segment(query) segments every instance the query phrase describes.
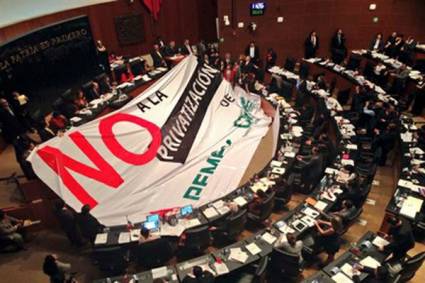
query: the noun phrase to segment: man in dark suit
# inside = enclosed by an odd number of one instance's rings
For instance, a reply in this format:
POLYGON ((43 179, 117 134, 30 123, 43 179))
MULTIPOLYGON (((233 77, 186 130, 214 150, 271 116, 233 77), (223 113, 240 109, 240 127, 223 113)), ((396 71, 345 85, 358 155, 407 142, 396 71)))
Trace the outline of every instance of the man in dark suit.
POLYGON ((177 54, 178 52, 177 48, 176 47, 175 41, 170 41, 169 45, 165 48, 165 52, 164 52, 166 57, 171 57, 177 54))
POLYGON ((272 67, 276 65, 277 55, 273 48, 269 48, 267 52, 266 58, 265 71, 268 72, 268 70, 272 67))
POLYGON ((338 29, 337 31, 332 38, 331 43, 331 47, 332 61, 337 64, 339 64, 343 61, 346 56, 347 50, 346 45, 346 41, 344 33, 343 33, 342 29, 338 29))
POLYGON ((2 134, 6 141, 6 142, 11 143, 21 134, 25 133, 26 131, 25 127, 19 122, 18 118, 11 108, 7 100, 3 98, 0 98, 0 121, 2 129, 2 134))
POLYGON ((183 46, 180 49, 180 53, 184 55, 194 54, 193 53, 193 51, 191 45, 190 47, 190 43, 188 39, 185 39, 184 42, 183 46))
POLYGON ((383 49, 384 48, 383 37, 382 33, 378 33, 375 37, 371 42, 369 48, 372 52, 373 51, 381 52, 383 49))
POLYGON ((302 178, 303 182, 308 190, 317 183, 320 179, 323 169, 323 157, 319 152, 319 148, 315 146, 313 146, 312 151, 312 156, 310 160, 308 161, 304 160, 305 158, 299 155, 297 158, 298 162, 301 164, 302 168, 302 178))
POLYGON ((394 45, 397 37, 397 33, 395 32, 393 32, 388 38, 385 44, 384 49, 384 53, 389 56, 392 57, 394 52, 394 45))
POLYGON ((251 57, 252 61, 256 64, 258 64, 259 58, 260 58, 260 54, 258 46, 257 47, 253 41, 246 47, 245 52, 245 56, 247 56, 251 57))
POLYGON ((158 44, 154 44, 154 49, 150 54, 153 60, 153 64, 155 68, 162 67, 166 67, 167 65, 162 53, 158 44))
POLYGON ((97 234, 102 232, 102 231, 105 226, 100 223, 92 214, 91 216, 90 209, 91 209, 89 205, 85 205, 81 208, 81 212, 78 214, 77 218, 78 224, 81 230, 82 236, 89 240, 93 245, 94 242, 97 234))
POLYGON ((385 251, 392 253, 391 261, 398 261, 404 259, 410 249, 414 248, 415 244, 415 240, 410 223, 405 219, 401 217, 393 216, 395 217, 390 217, 387 221, 390 225, 389 236, 391 236, 390 244, 384 247, 385 251))
POLYGON ((313 58, 316 57, 316 53, 319 47, 319 39, 316 32, 314 31, 312 31, 306 39, 304 44, 305 48, 305 59, 313 58))

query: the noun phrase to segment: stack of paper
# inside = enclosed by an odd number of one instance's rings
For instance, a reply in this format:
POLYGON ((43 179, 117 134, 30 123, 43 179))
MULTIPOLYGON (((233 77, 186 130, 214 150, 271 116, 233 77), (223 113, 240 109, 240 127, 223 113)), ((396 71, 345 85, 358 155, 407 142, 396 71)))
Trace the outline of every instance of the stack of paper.
POLYGON ((359 275, 360 272, 354 269, 353 266, 348 263, 346 263, 341 267, 341 271, 346 275, 351 278, 353 278, 354 275, 359 275))
POLYGON ((410 196, 409 195, 405 201, 404 201, 402 206, 400 210, 400 214, 414 219, 415 218, 417 213, 421 210, 423 202, 423 200, 410 196))
POLYGON ((272 245, 277 239, 276 237, 271 234, 267 232, 263 234, 261 238, 263 240, 269 244, 272 245))
POLYGON ((372 244, 379 248, 382 248, 389 244, 389 242, 383 238, 379 236, 376 236, 374 240, 373 239, 372 244))
POLYGON ((370 256, 367 256, 367 257, 361 260, 360 263, 362 265, 371 268, 375 269, 376 268, 382 265, 374 258, 370 256))
POLYGON ((230 253, 228 259, 230 260, 237 261, 243 263, 245 263, 249 256, 248 255, 245 251, 244 253, 241 248, 232 248, 231 250, 230 248, 230 253))
POLYGON ((343 273, 341 272, 337 273, 336 275, 332 276, 332 280, 338 283, 352 283, 354 282, 343 273))
POLYGON ((162 278, 167 276, 168 275, 168 271, 166 266, 164 267, 155 268, 151 270, 153 279, 162 278))
POLYGON ((215 262, 214 264, 214 268, 216 272, 217 275, 221 275, 229 273, 229 270, 227 266, 224 262, 219 263, 215 262))
POLYGON ((210 219, 215 217, 219 215, 219 214, 215 208, 213 207, 209 207, 205 209, 204 208, 203 213, 207 219, 210 219))
POLYGON ((319 200, 319 202, 318 200, 314 206, 316 208, 319 210, 323 211, 327 206, 327 203, 324 202, 319 200))
POLYGON ((185 228, 188 229, 196 226, 201 225, 201 223, 198 218, 194 218, 194 219, 187 220, 182 223, 185 228))
POLYGON ((241 207, 247 204, 247 202, 245 198, 241 196, 236 197, 233 201, 237 204, 237 205, 241 207))
POLYGON ((255 255, 261 252, 261 249, 256 245, 257 244, 253 242, 253 243, 246 245, 245 249, 246 248, 252 255, 255 255))

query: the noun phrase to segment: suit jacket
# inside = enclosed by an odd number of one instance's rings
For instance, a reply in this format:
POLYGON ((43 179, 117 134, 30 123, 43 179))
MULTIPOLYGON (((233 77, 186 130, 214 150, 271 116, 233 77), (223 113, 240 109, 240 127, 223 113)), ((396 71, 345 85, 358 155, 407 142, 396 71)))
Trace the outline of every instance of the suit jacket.
POLYGON ((155 68, 157 68, 163 66, 164 58, 163 59, 163 55, 160 50, 158 55, 158 52, 154 51, 153 50, 150 54, 153 60, 153 64, 155 68))
MULTIPOLYGON (((253 60, 251 61, 256 62, 259 60, 260 56, 260 54, 258 46, 255 46, 254 49, 254 57, 252 58, 253 60)), ((251 56, 250 53, 250 46, 247 46, 245 50, 245 56, 251 56)))
POLYGON ((316 44, 314 47, 312 42, 310 37, 311 36, 307 37, 304 43, 305 49, 305 58, 310 58, 315 57, 317 51, 319 47, 319 39, 317 35, 316 38, 316 44))
POLYGON ((168 45, 165 49, 164 55, 167 57, 171 57, 177 54, 178 52, 177 48, 175 47, 173 48, 169 46, 168 45))
POLYGON ((382 51, 384 47, 383 39, 381 38, 377 49, 374 49, 375 43, 376 45, 377 38, 374 38, 371 42, 369 48, 371 50, 382 51))
POLYGON ((25 128, 23 127, 19 121, 17 116, 12 115, 11 113, 6 110, 2 108, 0 108, 0 121, 2 125, 2 129, 3 133, 2 134, 7 142, 12 143, 15 138, 19 135, 25 132, 25 128))
POLYGON ((331 43, 331 48, 333 49, 346 50, 345 42, 346 40, 344 35, 341 36, 341 40, 339 42, 338 37, 338 35, 334 35, 332 38, 331 43))

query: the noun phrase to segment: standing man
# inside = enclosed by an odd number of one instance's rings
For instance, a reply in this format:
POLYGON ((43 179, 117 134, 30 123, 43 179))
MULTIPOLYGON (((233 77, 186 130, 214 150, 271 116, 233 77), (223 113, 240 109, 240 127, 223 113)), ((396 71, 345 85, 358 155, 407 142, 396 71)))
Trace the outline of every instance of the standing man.
POLYGON ((316 57, 316 53, 319 47, 319 39, 317 35, 316 31, 313 30, 306 39, 304 44, 305 48, 305 59, 313 58, 316 57))
POLYGON ((332 38, 331 43, 331 49, 332 61, 337 64, 339 64, 345 59, 347 51, 346 45, 346 41, 344 33, 343 33, 342 29, 338 29, 332 38))
POLYGON ((260 52, 258 46, 256 46, 254 41, 251 41, 249 45, 246 47, 245 52, 245 56, 249 56, 254 63, 254 64, 258 64, 258 63, 260 56, 260 52))

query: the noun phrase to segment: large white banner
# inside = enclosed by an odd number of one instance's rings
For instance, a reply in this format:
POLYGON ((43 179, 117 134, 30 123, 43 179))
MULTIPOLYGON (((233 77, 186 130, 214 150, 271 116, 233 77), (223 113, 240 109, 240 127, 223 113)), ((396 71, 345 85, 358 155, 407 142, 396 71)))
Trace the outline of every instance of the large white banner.
POLYGON ((57 137, 37 147, 32 153, 29 158, 37 175, 69 205, 78 211, 84 203, 93 206, 92 212, 104 225, 114 225, 126 223, 126 216, 133 222, 144 221, 146 215, 153 211, 191 204, 196 207, 217 199, 235 190, 258 145, 270 126, 271 118, 264 114, 259 97, 248 94, 240 88, 232 89, 230 84, 223 79, 219 71, 197 61, 196 57, 189 56, 148 89, 119 110, 67 132, 63 137, 57 137))

